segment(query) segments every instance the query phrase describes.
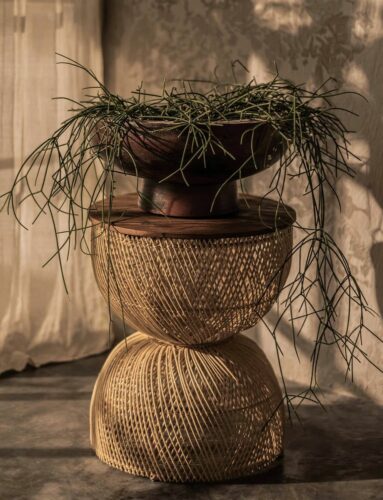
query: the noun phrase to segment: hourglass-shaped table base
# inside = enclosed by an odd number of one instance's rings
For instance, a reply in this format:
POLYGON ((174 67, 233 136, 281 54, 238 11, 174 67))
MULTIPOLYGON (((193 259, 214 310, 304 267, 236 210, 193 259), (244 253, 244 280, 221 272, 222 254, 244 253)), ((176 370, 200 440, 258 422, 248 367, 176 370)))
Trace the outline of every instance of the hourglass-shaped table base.
MULTIPOLYGON (((96 278, 102 292, 110 301, 112 307, 125 321, 146 333, 137 332, 118 344, 110 354, 96 382, 91 403, 91 443, 98 457, 110 465, 130 473, 170 482, 217 481, 252 475, 271 466, 283 452, 283 412, 282 395, 272 368, 258 345, 238 332, 253 325, 270 309, 287 277, 292 239, 291 225, 294 218, 293 211, 276 212, 276 203, 249 197, 240 214, 230 218, 166 220, 158 216, 145 214, 134 207, 131 198, 121 200, 126 218, 113 214, 113 226, 109 233, 100 224, 94 226, 93 261, 96 278)), ((93 213, 94 222, 100 221, 93 213)))

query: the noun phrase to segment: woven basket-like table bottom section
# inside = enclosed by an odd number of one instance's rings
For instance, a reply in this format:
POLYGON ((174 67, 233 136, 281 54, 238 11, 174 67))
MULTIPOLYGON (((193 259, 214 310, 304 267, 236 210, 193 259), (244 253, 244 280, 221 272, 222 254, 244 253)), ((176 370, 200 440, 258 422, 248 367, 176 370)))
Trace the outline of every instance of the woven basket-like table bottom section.
POLYGON ((240 334, 222 343, 198 348, 188 348, 159 341, 139 332, 119 344, 110 354, 97 379, 91 402, 91 443, 98 457, 110 465, 130 473, 170 482, 217 481, 252 475, 270 466, 282 452, 283 430, 283 416, 282 395, 273 371, 263 352, 253 341, 240 334))

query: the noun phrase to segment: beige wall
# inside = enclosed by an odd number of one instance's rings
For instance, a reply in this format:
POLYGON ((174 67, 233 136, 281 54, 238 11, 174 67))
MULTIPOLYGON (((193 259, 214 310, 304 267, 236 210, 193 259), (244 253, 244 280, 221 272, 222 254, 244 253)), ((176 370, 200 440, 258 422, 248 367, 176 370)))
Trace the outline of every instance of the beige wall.
MULTIPOLYGON (((283 0, 279 2, 264 0, 109 0, 107 4, 104 35, 104 55, 106 83, 116 92, 126 95, 144 80, 146 89, 155 89, 161 85, 164 78, 195 78, 210 76, 215 68, 222 79, 230 76, 230 61, 239 58, 259 81, 268 80, 274 72, 275 63, 283 77, 315 87, 329 76, 335 77, 344 88, 358 90, 368 97, 369 103, 349 97, 344 98, 345 105, 360 114, 360 119, 347 119, 349 127, 358 131, 351 139, 354 150, 363 160, 357 165, 358 177, 340 182, 338 188, 344 201, 341 214, 334 206, 330 214, 333 231, 350 261, 352 267, 371 305, 380 315, 383 311, 383 172, 381 161, 383 150, 382 130, 383 92, 383 2, 379 0, 283 0)), ((302 382, 306 377, 312 334, 309 325, 299 345, 305 354, 299 363, 293 353, 289 324, 281 328, 280 335, 285 345, 285 372, 291 382, 302 382)), ((382 386, 383 376, 364 362, 356 371, 356 379, 351 391, 383 401, 382 386)), ((339 391, 348 387, 344 385, 344 370, 338 358, 329 350, 322 365, 321 382, 339 391)), ((363 346, 375 362, 383 366, 383 349, 367 336, 363 346)), ((286 201, 296 208, 300 217, 304 217, 306 205, 301 198, 296 196, 296 185, 290 184, 286 201)), ((264 329, 260 328, 251 333, 260 341, 273 360, 273 347, 264 329)), ((382 321, 378 317, 368 322, 378 335, 382 335, 382 321)), ((254 178, 251 183, 254 192, 262 192, 265 179, 254 178)), ((272 311, 267 318, 272 322, 276 315, 272 311)))

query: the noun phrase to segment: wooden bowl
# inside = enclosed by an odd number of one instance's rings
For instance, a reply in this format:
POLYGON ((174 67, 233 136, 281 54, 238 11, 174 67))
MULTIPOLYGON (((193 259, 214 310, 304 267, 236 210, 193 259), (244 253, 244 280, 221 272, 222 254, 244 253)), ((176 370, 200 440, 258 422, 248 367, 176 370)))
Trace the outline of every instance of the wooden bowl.
POLYGON ((188 136, 187 129, 175 126, 172 122, 140 121, 131 125, 125 137, 120 166, 127 173, 134 175, 138 172, 139 177, 146 178, 157 181, 166 181, 185 184, 185 179, 189 185, 218 184, 224 182, 229 178, 234 180, 258 173, 273 164, 279 157, 283 150, 283 142, 280 136, 269 123, 260 123, 248 121, 238 121, 216 122, 211 125, 212 141, 222 144, 225 151, 216 146, 207 149, 205 157, 206 165, 201 157, 193 157, 198 148, 191 144, 192 138, 188 136), (173 173, 183 164, 188 164, 182 172, 173 173), (186 154, 182 163, 184 150, 186 154))
MULTIPOLYGON (((284 151, 285 143, 279 134, 269 123, 244 120, 215 122, 211 124, 212 139, 204 157, 185 126, 169 121, 156 121, 142 120, 129 123, 122 141, 123 146, 118 162, 119 168, 127 174, 137 176, 143 180, 140 185, 140 205, 145 211, 179 217, 205 217, 230 214, 238 210, 236 180, 261 172, 276 162, 284 151)), ((107 125, 100 125, 98 133, 99 143, 108 143, 107 125)))

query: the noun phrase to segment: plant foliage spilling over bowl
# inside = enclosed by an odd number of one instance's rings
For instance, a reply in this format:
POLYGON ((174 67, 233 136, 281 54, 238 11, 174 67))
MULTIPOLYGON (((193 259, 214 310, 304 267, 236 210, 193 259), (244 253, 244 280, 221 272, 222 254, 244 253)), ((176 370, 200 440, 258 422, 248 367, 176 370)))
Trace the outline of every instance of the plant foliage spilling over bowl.
MULTIPOLYGON (((238 210, 236 180, 259 172, 270 166, 281 157, 285 143, 280 135, 269 123, 252 120, 240 120, 212 121, 208 126, 203 123, 198 123, 199 135, 193 138, 192 131, 188 125, 165 119, 151 120, 143 118, 125 122, 125 134, 121 140, 121 152, 118 158, 118 166, 125 173, 145 180, 140 185, 140 206, 145 210, 164 215, 183 217, 194 217, 222 215, 238 210)), ((97 126, 97 135, 94 141, 96 147, 106 159, 106 149, 112 140, 110 135, 111 127, 106 120, 97 126)))
MULTIPOLYGON (((282 208, 286 183, 302 178, 305 182, 296 184, 297 194, 306 195, 311 199, 312 222, 309 228, 296 224, 300 238, 295 244, 290 257, 295 256, 299 271, 286 283, 275 326, 270 329, 284 380, 277 328, 284 317, 289 321, 294 344, 309 317, 315 317, 317 328, 313 333, 311 359, 312 367, 308 390, 291 396, 284 384, 285 396, 290 404, 295 398, 316 400, 318 362, 323 345, 332 345, 338 349, 345 362, 346 372, 352 374, 354 360, 362 357, 372 362, 361 347, 362 333, 370 332, 364 321, 368 305, 341 249, 326 229, 326 208, 327 190, 337 198, 336 183, 340 174, 354 175, 349 165, 350 153, 346 127, 340 117, 341 112, 351 113, 336 104, 341 93, 329 80, 316 90, 310 91, 277 76, 268 83, 257 84, 254 79, 247 83, 183 80, 167 85, 157 94, 145 92, 141 87, 127 99, 111 93, 92 71, 66 57, 64 62, 86 71, 96 84, 87 91, 93 94, 80 101, 72 101, 71 116, 25 160, 9 191, 3 195, 4 205, 21 223, 16 208, 30 199, 37 207, 37 218, 49 213, 57 240, 57 255, 62 269, 62 254, 78 243, 84 252, 89 252, 87 230, 91 224, 90 210, 98 199, 105 200, 101 210, 107 231, 113 212, 113 199, 115 187, 121 176, 132 175, 159 184, 177 184, 183 188, 210 184, 214 186, 210 203, 211 210, 228 184, 241 179, 275 164, 269 188, 264 196, 274 195, 282 208), (66 220, 67 227, 64 232, 57 230, 56 219, 57 213, 66 220), (337 317, 343 310, 348 311, 340 327, 337 317)), ((140 192, 137 184, 138 197, 147 202, 145 190, 140 192)))

